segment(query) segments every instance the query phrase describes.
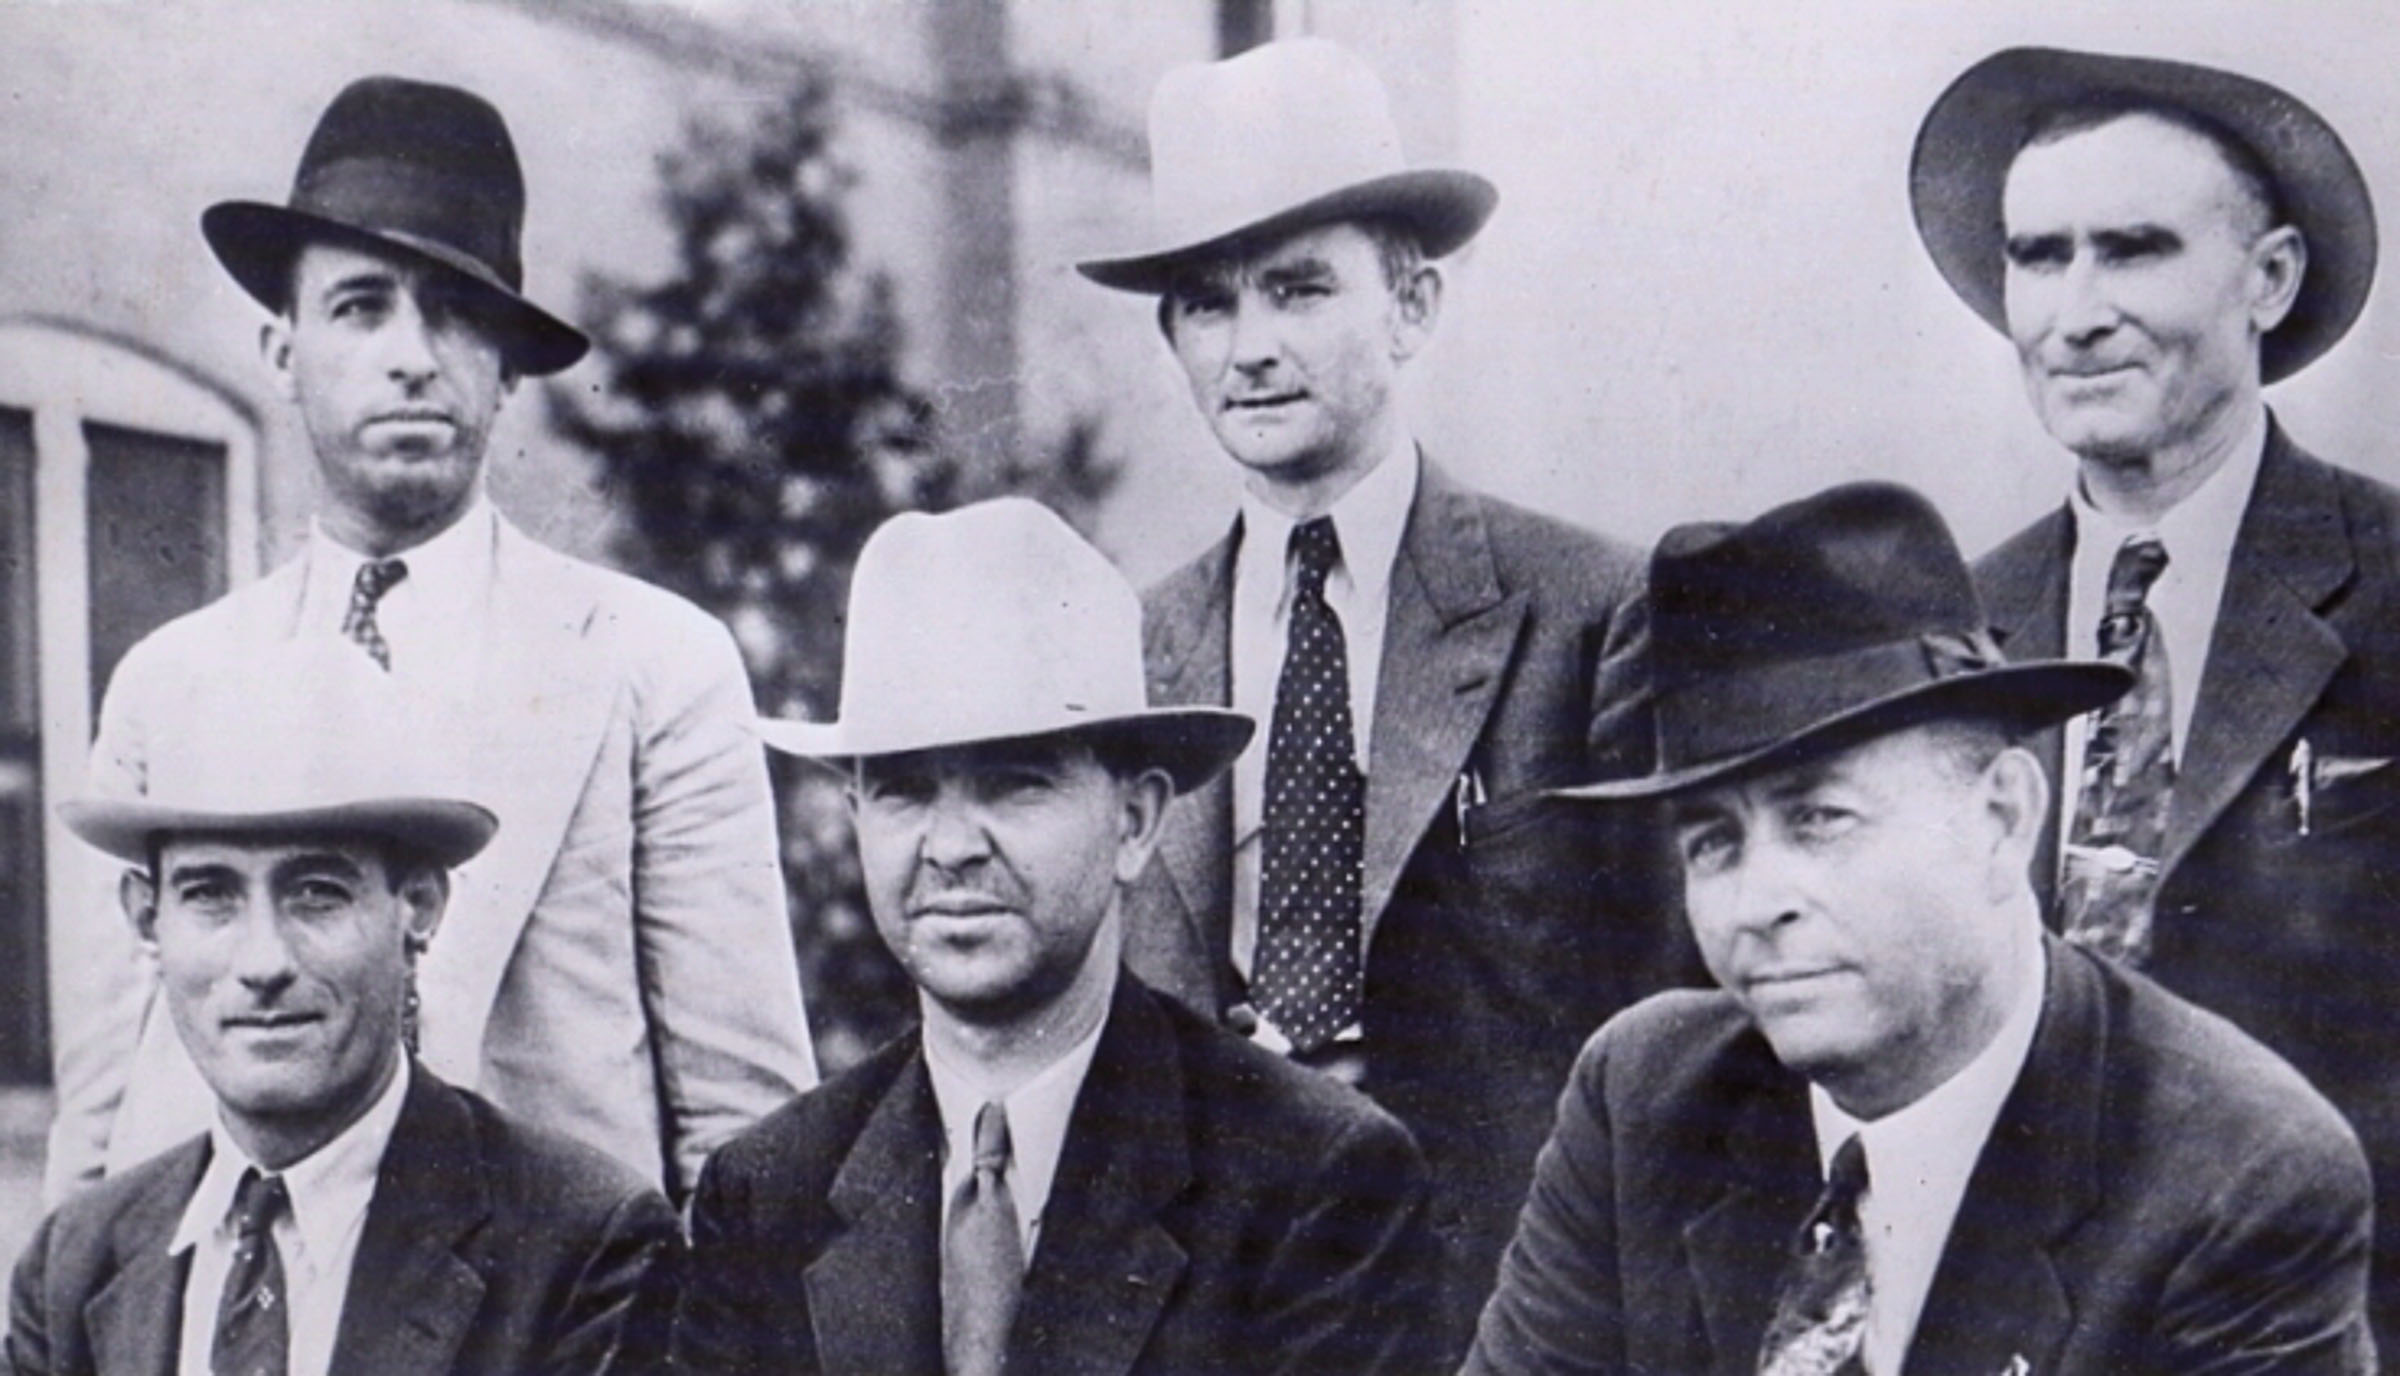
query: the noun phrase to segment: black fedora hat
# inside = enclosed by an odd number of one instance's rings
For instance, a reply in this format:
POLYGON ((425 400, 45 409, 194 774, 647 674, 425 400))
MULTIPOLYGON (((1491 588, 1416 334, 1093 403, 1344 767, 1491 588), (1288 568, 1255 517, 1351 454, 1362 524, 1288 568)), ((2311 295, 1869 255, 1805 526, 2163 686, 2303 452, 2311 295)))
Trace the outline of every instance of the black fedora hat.
POLYGON ((569 367, 587 351, 587 337, 523 297, 520 240, 526 197, 523 177, 503 118, 488 101, 458 88, 378 75, 349 84, 328 106, 304 150, 287 206, 237 200, 212 205, 202 214, 202 232, 219 260, 243 288, 272 310, 285 307, 295 255, 306 242, 343 243, 434 265, 470 283, 490 303, 506 357, 522 374, 541 375, 569 367))
POLYGON ((1747 524, 1705 523, 1675 527, 1658 544, 1650 563, 1651 669, 1657 764, 1651 775, 1559 790, 1565 796, 1601 799, 1653 798, 1799 759, 1938 717, 1976 717, 2027 730, 2078 715, 2122 695, 2135 677, 2115 663, 2057 661, 2008 664, 1991 638, 1968 570, 1938 512, 1916 491, 1887 482, 1843 485, 1768 512, 1747 524))
POLYGON ((2370 191, 2356 161, 2331 125, 2299 99, 2265 82, 2204 66, 2163 60, 2042 48, 2013 48, 1993 54, 1967 70, 1933 103, 1918 133, 1911 160, 1910 191, 1916 223, 1933 260, 1955 291, 1988 323, 2005 333, 2002 195, 2008 170, 2039 118, 2049 111, 2087 105, 2153 106, 2182 112, 2240 142, 2267 172, 2287 217, 2305 239, 2308 260, 2297 298, 2284 320, 2261 341, 2262 380, 2271 383, 2297 372, 2333 346, 2357 320, 2373 282, 2378 237, 2370 191))

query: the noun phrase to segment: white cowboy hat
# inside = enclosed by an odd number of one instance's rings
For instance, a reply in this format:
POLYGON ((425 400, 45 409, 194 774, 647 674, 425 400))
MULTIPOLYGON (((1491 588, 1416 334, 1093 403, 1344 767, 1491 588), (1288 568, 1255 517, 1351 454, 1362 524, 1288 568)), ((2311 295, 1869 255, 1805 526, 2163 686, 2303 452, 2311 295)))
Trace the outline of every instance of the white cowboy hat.
POLYGON ((353 643, 327 638, 293 642, 290 649, 253 658, 216 673, 202 673, 186 684, 183 720, 196 726, 163 743, 148 766, 145 794, 126 798, 89 797, 62 802, 58 814, 76 835, 117 859, 144 864, 155 839, 176 834, 249 835, 364 835, 400 843, 435 864, 454 868, 480 852, 499 826, 493 812, 456 795, 427 740, 425 704, 403 691, 353 643))
POLYGON ((1067 732, 1106 732, 1128 741, 1171 776, 1178 793, 1200 786, 1230 764, 1254 732, 1250 717, 1217 707, 1152 708, 1145 693, 1139 598, 1112 564, 1047 508, 1024 498, 1001 498, 941 514, 903 513, 879 526, 862 550, 850 585, 839 720, 828 724, 764 718, 756 728, 770 748, 825 762, 1067 732))
POLYGON ((1493 210, 1498 192, 1486 178, 1461 170, 1408 168, 1382 82, 1363 60, 1331 40, 1303 38, 1262 45, 1228 60, 1173 68, 1157 83, 1149 111, 1153 247, 1133 254, 1082 262, 1077 270, 1101 285, 1137 292, 1163 292, 1177 268, 1247 242, 1269 240, 1314 225, 1347 220, 1392 220, 1413 228, 1427 257, 1441 257, 1473 238, 1493 210))

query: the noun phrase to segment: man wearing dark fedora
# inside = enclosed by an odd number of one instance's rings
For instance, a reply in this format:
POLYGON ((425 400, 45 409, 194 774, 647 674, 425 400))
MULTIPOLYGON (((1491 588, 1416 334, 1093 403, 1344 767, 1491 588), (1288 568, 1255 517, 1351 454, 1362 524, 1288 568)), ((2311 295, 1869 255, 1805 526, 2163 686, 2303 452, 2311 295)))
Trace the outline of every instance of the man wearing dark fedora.
POLYGON ((159 971, 163 1020, 188 1049, 212 1098, 205 1129, 159 1156, 77 1194, 48 1218, 16 1265, 4 1364, 18 1376, 139 1373, 650 1372, 665 1363, 680 1246, 675 1216, 656 1188, 596 1149, 530 1125, 440 1078, 408 1054, 418 965, 438 945, 451 872, 486 848, 498 824, 492 812, 461 798, 404 733, 414 714, 365 662, 304 652, 263 656, 254 673, 212 676, 198 692, 243 692, 278 728, 218 745, 213 768, 137 797, 87 798, 61 806, 66 825, 119 866, 122 909, 159 971))
POLYGON ((883 525, 862 549, 850 596, 838 723, 762 722, 767 743, 847 773, 865 888, 879 934, 918 987, 922 1026, 777 1114, 710 1160, 692 1210, 693 1264, 674 1344, 679 1369, 748 1373, 1251 1372, 1326 1373, 1431 1370, 1420 1340, 1432 1273, 1423 1161, 1401 1125, 1356 1092, 1289 1064, 1164 998, 1122 969, 1124 892, 1146 867, 1169 800, 1220 773, 1253 733, 1249 719, 1222 708, 1147 705, 1136 594, 1104 557, 1038 504, 1009 498, 937 516, 907 513, 883 525))
POLYGON ((1776 509, 1749 523, 1681 526, 1661 540, 1650 567, 1658 767, 1650 776, 1573 790, 1584 798, 1665 808, 1684 875, 1684 907, 1718 990, 1663 993, 1616 1017, 1592 1039, 1576 1065, 1468 1368, 1471 1372, 2068 1373, 2374 1370, 2364 1308, 2371 1192, 2356 1138, 2292 1068, 2226 1021, 2045 930, 2028 868, 2047 823, 2048 784, 2023 734, 2118 698, 2133 676, 2113 663, 2002 660, 1986 629, 1967 569, 1932 507, 1905 487, 1858 483, 1776 509))
POLYGON ((1235 706, 1267 725, 1224 780, 1176 804, 1160 845, 1161 869, 1137 892, 1129 923, 1132 966, 1165 990, 1304 1062, 1355 1081, 1413 1128, 1435 1172, 1435 1226, 1447 1252, 1441 1346, 1464 1348, 1576 1046, 1606 1016, 1684 968, 1654 837, 1616 817, 1557 806, 1544 789, 1642 769, 1647 742, 1628 683, 1641 564, 1634 550, 1474 492, 1420 452, 1402 412, 1402 373, 1436 331, 1445 281, 1439 259, 1470 241, 1496 205, 1495 188, 1475 173, 1407 165, 1380 80, 1337 44, 1303 38, 1167 73, 1151 101, 1152 248, 1079 266, 1101 285, 1158 296, 1158 322, 1217 441, 1243 472, 1240 514, 1228 536, 1144 595, 1153 700, 1235 706))
MULTIPOLYGON (((2013 340, 2036 414, 2077 462, 2067 502, 1977 562, 1977 586, 2011 654, 2113 658, 2139 671, 2136 693, 2039 741, 2060 787, 2036 871, 2067 939, 2121 957, 2290 1058, 2358 1127, 2384 1200, 2400 1199, 2400 1064, 2388 1053, 2400 959, 2386 916, 2400 887, 2400 594, 2400 491, 2304 452, 2262 401, 2262 388, 2297 373, 2334 346, 2359 315, 2374 275, 2378 234, 2367 182, 2332 126, 2292 94, 2237 74, 2170 61, 2018 48, 1975 64, 1937 100, 1919 132, 1911 180, 1918 225, 1937 265, 1970 306, 2013 340)), ((2384 1208, 2378 1230, 2374 1310, 2385 1347, 2400 1344, 2400 1208, 2384 1208)))
MULTIPOLYGON (((313 447, 323 500, 301 554, 276 572, 156 631, 127 654, 108 687, 92 757, 93 788, 126 799, 178 786, 187 753, 214 735, 276 729, 236 703, 229 718, 206 718, 185 686, 197 673, 298 642, 329 644, 358 657, 411 696, 439 704, 414 747, 449 761, 504 823, 496 843, 458 873, 446 937, 421 970, 426 1064, 527 1118, 592 1142, 681 1198, 708 1150, 813 1081, 765 768, 747 724, 754 708, 738 652, 724 626, 670 593, 543 548, 498 514, 483 491, 489 427, 521 378, 562 370, 585 352, 584 336, 521 295, 524 182, 501 114, 478 96, 447 86, 372 76, 339 93, 305 148, 287 205, 226 201, 203 214, 202 233, 234 280, 273 314, 260 332, 265 364, 313 447)), ((53 1190, 178 1142, 205 1120, 206 1094, 154 1005, 157 988, 130 955, 102 967, 108 988, 62 990, 53 1190)))

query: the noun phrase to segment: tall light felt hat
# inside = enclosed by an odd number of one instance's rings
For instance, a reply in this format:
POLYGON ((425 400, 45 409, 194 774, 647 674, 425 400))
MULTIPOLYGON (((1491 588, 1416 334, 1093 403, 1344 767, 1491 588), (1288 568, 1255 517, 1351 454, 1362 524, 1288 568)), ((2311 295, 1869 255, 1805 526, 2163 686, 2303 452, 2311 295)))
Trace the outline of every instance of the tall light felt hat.
POLYGON ((578 360, 589 346, 585 335, 523 297, 520 241, 527 194, 514 147, 501 113, 478 95, 453 87, 378 75, 349 84, 327 107, 303 152, 286 206, 236 199, 211 206, 202 214, 202 232, 221 263, 243 288, 271 310, 283 309, 295 256, 309 242, 347 244, 426 264, 453 277, 484 302, 510 363, 528 376, 557 372, 578 360))
POLYGON ((1557 790, 1563 796, 1603 799, 1652 799, 1785 764, 1923 721, 1951 715, 1994 719, 2027 731, 2075 716, 2122 695, 2134 680, 2129 670, 2110 662, 2006 662, 1990 635, 1967 567, 1939 514, 1919 493, 1891 483, 1856 483, 1833 488, 1741 524, 1697 523, 1671 529, 1655 548, 1650 566, 1651 666, 1657 768, 1651 775, 1557 790))
POLYGON ((1151 708, 1146 697, 1139 598, 1114 566, 1046 507, 1023 498, 1001 498, 940 514, 902 513, 879 526, 862 549, 850 586, 839 719, 831 724, 765 719, 757 727, 769 747, 825 762, 1067 732, 1101 733, 1126 740, 1171 776, 1178 793, 1201 785, 1233 762, 1255 727, 1248 715, 1207 707, 1151 708))
POLYGON ((395 842, 446 868, 460 865, 481 851, 499 826, 493 812, 465 798, 435 744, 429 704, 403 691, 355 645, 330 637, 303 641, 191 679, 182 686, 178 715, 189 728, 159 742, 146 768, 146 793, 133 797, 87 797, 60 803, 58 813, 74 834, 117 859, 144 864, 155 838, 194 834, 360 836, 395 842))
POLYGON ((1408 167, 1383 84, 1364 60, 1329 39, 1303 38, 1264 44, 1225 61, 1180 66, 1165 73, 1155 89, 1149 111, 1152 207, 1150 247, 1128 255, 1081 262, 1077 270, 1101 285, 1137 292, 1162 292, 1185 264, 1320 224, 1345 220, 1392 220, 1413 228, 1427 257, 1447 255, 1477 233, 1496 205, 1497 191, 1487 179, 1467 171, 1408 167))
POLYGON ((2272 180, 2285 215, 2306 240, 2307 264, 2297 298, 2284 320, 2261 340, 2262 377, 2269 384, 2297 372, 2337 343, 2360 315, 2374 277, 2378 240, 2371 194, 2356 161, 2332 126, 2301 100, 2267 83, 2214 68, 2164 60, 2031 47, 1996 52, 1968 69, 1934 102, 1918 133, 1911 161, 1910 192, 1917 227, 1936 265, 1953 288, 1984 320, 2005 335, 2003 191, 2010 166, 2042 115, 2064 108, 2163 106, 2197 118, 2247 147, 2272 180))

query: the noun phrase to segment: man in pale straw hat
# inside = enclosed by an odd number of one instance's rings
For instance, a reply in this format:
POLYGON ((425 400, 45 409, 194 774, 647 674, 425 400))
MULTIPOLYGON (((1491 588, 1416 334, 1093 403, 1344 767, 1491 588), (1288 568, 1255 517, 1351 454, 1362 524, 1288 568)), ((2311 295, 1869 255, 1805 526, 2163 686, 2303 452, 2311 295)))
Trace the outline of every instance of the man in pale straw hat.
POLYGON ((454 871, 487 847, 497 819, 426 768, 404 705, 345 678, 379 671, 299 657, 234 681, 195 681, 199 694, 243 693, 274 725, 216 745, 212 765, 137 797, 93 797, 61 806, 68 827, 121 865, 121 904, 158 976, 163 1015, 197 1066, 214 1104, 204 1132, 75 1196, 50 1217, 16 1265, 6 1359, 15 1373, 593 1372, 650 1369, 662 1363, 673 1311, 677 1221, 658 1190, 600 1151, 529 1124, 442 1080, 405 1050, 416 1011, 415 969, 437 941, 454 871))
MULTIPOLYGON (((2334 346, 2360 314, 2374 275, 2378 236, 2367 182, 2332 126, 2292 94, 2236 74, 2171 61, 2017 48, 1974 65, 1936 101, 1919 133, 1911 179, 1917 222, 1935 262, 1966 302, 2015 343, 2028 393, 2045 428, 2077 458, 2067 501, 1977 563, 1977 581, 2001 639, 2013 654, 2114 658, 2140 672, 2137 692, 2039 743, 2061 785, 2036 870, 2067 939, 2122 958, 2242 1026, 2294 1062, 2360 1129, 2384 1199, 2400 1200, 2400 1059, 2390 1055, 2400 955, 2388 918, 2400 880, 2400 567, 2400 491, 2303 452, 2262 401, 2262 387, 2297 373, 2334 346)), ((2375 1309, 2384 1345, 2400 1344, 2400 1206, 2380 1210, 2375 1309)))
POLYGON ((1631 656, 1640 565, 1636 551, 1473 492, 1421 454, 1402 411, 1401 376, 1436 331, 1446 278, 1438 262, 1480 230, 1497 197, 1480 175, 1407 165, 1380 80, 1360 59, 1326 40, 1297 39, 1165 75, 1151 101, 1152 248, 1080 266, 1097 283, 1158 296, 1158 322, 1209 425, 1244 477, 1240 515, 1228 537, 1145 595, 1153 700, 1230 705, 1269 725, 1222 782, 1177 805, 1129 924, 1133 968, 1210 1016, 1227 1015, 1267 1045, 1356 1081, 1415 1130, 1434 1169, 1436 1228, 1446 1246, 1445 1343, 1464 1347, 1575 1047, 1607 1014, 1668 981, 1680 940, 1653 840, 1624 819, 1556 807, 1543 789, 1641 769, 1647 736, 1620 685, 1631 656))
POLYGON ((1144 701, 1136 594, 1106 560, 1042 506, 1009 498, 938 516, 908 513, 885 523, 862 550, 849 601, 840 721, 763 724, 768 743, 847 773, 867 894, 880 935, 918 986, 922 1026, 737 1139, 709 1162, 693 1207, 693 1268, 677 1327, 677 1362, 708 1372, 1343 1372, 1418 1370, 1431 1267, 1423 1163, 1405 1129, 1366 1099, 1203 1021, 1121 970, 1124 893, 1150 859, 1169 800, 1218 774, 1252 734, 1248 718, 1216 707, 1152 708, 1144 701))
POLYGON ((1581 1054, 1468 1368, 1473 1372, 2070 1373, 2373 1370, 2364 1306, 2371 1193, 2356 1138, 2292 1068, 2231 1025, 2114 963, 2045 933, 2028 867, 2047 824, 2048 784, 2023 734, 2118 698, 2134 677, 2113 663, 2002 660, 1987 631, 1967 569, 1936 512, 1908 488, 1857 483, 1790 504, 1744 524, 1684 525, 1661 540, 1650 568, 1658 768, 1650 776, 1571 791, 1585 798, 1664 805, 1682 864, 1685 910, 1719 991, 1662 993, 1610 1021, 1581 1054))
MULTIPOLYGON (((94 789, 127 798, 173 784, 163 758, 190 738, 275 725, 238 707, 230 721, 204 718, 182 688, 194 673, 302 641, 336 646, 452 710, 429 722, 421 747, 455 755, 504 824, 494 845, 457 875, 447 937, 423 965, 424 1058, 441 1073, 532 1119, 604 1147, 681 1198, 708 1150, 814 1081, 764 765, 745 725, 754 710, 744 669, 725 627, 672 594, 544 549, 497 513, 483 491, 489 427, 520 378, 564 369, 584 352, 584 337, 521 295, 524 182, 501 114, 478 96, 447 86, 372 76, 338 94, 303 152, 288 204, 221 202, 201 217, 206 240, 236 282, 273 314, 259 334, 272 380, 297 409, 321 476, 323 504, 299 557, 267 577, 157 632, 132 649, 109 683, 92 760, 94 789)), ((156 993, 129 958, 84 962, 99 987, 62 990, 52 1187, 135 1161, 199 1126, 207 1099, 162 1019, 145 1015, 156 993)))

